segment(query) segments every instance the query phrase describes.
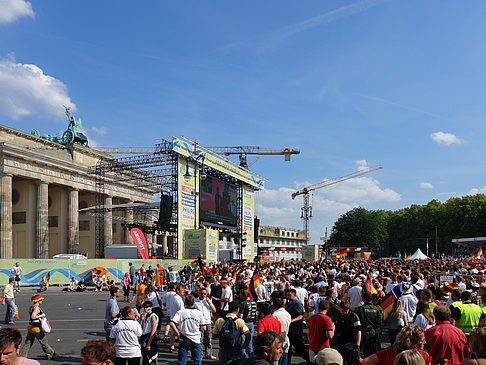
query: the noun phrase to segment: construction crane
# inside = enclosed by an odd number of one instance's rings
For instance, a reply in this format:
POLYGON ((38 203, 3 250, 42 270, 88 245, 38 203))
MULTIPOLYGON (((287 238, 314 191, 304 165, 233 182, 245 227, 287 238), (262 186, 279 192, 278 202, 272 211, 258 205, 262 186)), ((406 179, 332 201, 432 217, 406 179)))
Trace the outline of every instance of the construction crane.
POLYGON ((291 197, 294 199, 298 196, 303 194, 303 205, 301 209, 301 219, 303 220, 303 224, 305 233, 306 245, 308 241, 309 225, 309 221, 312 216, 312 207, 309 202, 309 193, 313 191, 318 189, 336 184, 347 180, 367 174, 383 168, 380 164, 377 166, 370 167, 339 177, 324 180, 324 181, 308 186, 296 192, 292 193, 291 197))
MULTIPOLYGON (((240 166, 241 166, 247 169, 255 162, 255 160, 249 163, 247 161, 247 155, 283 155, 285 160, 286 161, 290 161, 292 155, 300 154, 300 150, 288 148, 278 149, 268 149, 257 146, 243 146, 229 147, 216 146, 212 147, 204 147, 209 149, 215 153, 227 156, 236 154, 239 155, 240 166)), ((147 154, 154 153, 157 149, 154 147, 95 147, 96 150, 110 154, 147 154)))

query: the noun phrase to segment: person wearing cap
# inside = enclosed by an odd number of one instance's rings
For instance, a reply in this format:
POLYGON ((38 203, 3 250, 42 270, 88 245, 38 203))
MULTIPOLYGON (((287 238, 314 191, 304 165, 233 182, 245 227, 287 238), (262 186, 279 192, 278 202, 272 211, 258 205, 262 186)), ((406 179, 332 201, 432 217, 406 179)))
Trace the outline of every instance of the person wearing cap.
POLYGON ((315 364, 320 365, 343 365, 343 358, 340 353, 336 350, 331 348, 325 348, 318 352, 317 356, 315 358, 315 364))
POLYGON ((27 329, 28 332, 26 337, 25 342, 19 354, 23 357, 27 357, 29 351, 33 344, 35 339, 38 340, 48 360, 54 359, 56 356, 55 352, 49 344, 46 336, 44 332, 41 327, 41 323, 40 319, 46 317, 45 313, 44 313, 40 307, 40 305, 44 299, 41 295, 35 295, 30 299, 33 304, 29 309, 30 320, 27 329))
POLYGON ((412 294, 412 285, 408 282, 404 282, 401 288, 402 296, 398 299, 402 302, 403 308, 407 315, 407 319, 409 323, 413 323, 413 319, 415 314, 418 300, 417 297, 412 294))

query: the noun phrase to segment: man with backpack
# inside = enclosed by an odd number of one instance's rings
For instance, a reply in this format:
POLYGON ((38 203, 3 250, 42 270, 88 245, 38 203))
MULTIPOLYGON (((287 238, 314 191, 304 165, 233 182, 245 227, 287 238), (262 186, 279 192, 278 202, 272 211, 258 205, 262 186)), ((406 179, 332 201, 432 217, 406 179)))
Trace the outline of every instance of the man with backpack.
POLYGON ((229 313, 224 317, 219 318, 214 325, 213 334, 213 338, 219 338, 219 344, 220 348, 218 354, 219 364, 223 365, 231 359, 240 358, 242 349, 246 349, 250 341, 250 332, 243 319, 239 318, 239 308, 240 304, 235 301, 229 302, 229 313), (244 342, 241 344, 242 335, 244 335, 244 342))
POLYGON ((251 295, 249 289, 243 289, 240 294, 241 301, 240 306, 240 313, 244 321, 250 332, 249 336, 250 340, 247 350, 242 350, 242 357, 246 357, 247 353, 249 358, 253 358, 253 339, 255 327, 255 323, 257 319, 258 315, 257 303, 251 299, 251 295))

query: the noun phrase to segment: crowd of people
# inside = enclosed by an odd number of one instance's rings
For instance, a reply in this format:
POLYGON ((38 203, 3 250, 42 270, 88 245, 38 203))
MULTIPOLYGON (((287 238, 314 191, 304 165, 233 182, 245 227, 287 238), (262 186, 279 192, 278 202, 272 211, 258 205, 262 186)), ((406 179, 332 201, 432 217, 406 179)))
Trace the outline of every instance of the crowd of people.
POLYGON ((339 364, 387 365, 407 363, 428 364, 467 364, 474 360, 480 365, 486 361, 486 282, 484 278, 486 268, 483 262, 446 258, 439 260, 415 261, 382 260, 378 261, 324 261, 320 263, 294 262, 267 263, 262 265, 222 263, 206 266, 200 261, 193 267, 186 267, 178 272, 159 278, 156 270, 129 271, 122 281, 124 300, 129 304, 119 311, 117 298, 122 294, 117 287, 112 287, 106 309, 106 339, 114 344, 118 363, 136 364, 141 359, 145 365, 156 361, 158 354, 157 338, 169 344, 168 351, 177 352, 178 364, 186 364, 189 351, 195 364, 201 364, 202 358, 217 360, 221 364, 241 364, 266 363, 288 365, 298 355, 308 364, 330 364, 329 359, 339 364), (217 355, 212 348, 216 340, 219 346, 217 355), (443 276, 450 281, 439 282, 443 276), (257 347, 264 343, 265 351, 257 347))

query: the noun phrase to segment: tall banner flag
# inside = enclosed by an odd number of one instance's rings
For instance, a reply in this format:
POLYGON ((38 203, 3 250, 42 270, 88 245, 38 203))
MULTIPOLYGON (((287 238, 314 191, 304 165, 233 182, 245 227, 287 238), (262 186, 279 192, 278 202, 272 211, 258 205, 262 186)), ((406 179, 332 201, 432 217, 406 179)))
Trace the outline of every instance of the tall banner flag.
POLYGON ((130 235, 134 241, 142 258, 142 259, 146 260, 149 258, 148 251, 148 247, 144 236, 141 230, 137 228, 132 228, 130 231, 130 235))
POLYGON ((384 315, 384 319, 386 320, 388 316, 389 313, 393 307, 394 301, 396 298, 396 297, 393 292, 394 291, 390 291, 383 299, 381 305, 384 315))
POLYGON ((258 298, 256 291, 256 288, 262 284, 261 280, 258 273, 256 271, 250 281, 249 288, 252 297, 253 298, 251 299, 256 301, 258 298))
POLYGON ((46 288, 48 288, 50 283, 50 271, 48 271, 43 277, 42 279, 44 283, 46 288))

